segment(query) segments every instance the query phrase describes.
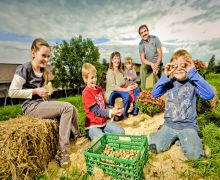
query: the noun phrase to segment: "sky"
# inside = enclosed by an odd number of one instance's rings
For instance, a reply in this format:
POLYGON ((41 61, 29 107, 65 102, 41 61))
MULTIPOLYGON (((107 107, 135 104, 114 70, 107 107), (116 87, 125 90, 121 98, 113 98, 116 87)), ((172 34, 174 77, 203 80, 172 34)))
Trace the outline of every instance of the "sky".
POLYGON ((68 41, 72 38, 80 35, 84 38, 90 38, 99 49, 101 62, 104 57, 108 62, 110 55, 113 51, 119 51, 122 56, 122 62, 129 56, 133 58, 136 63, 140 63, 138 45, 141 39, 138 33, 138 29, 140 25, 145 24, 148 26, 150 34, 158 37, 162 43, 163 57, 163 62, 167 63, 171 57, 172 53, 181 48, 187 49, 192 55, 193 59, 199 59, 208 62, 213 54, 218 61, 220 58, 220 0, 121 0, 27 0, 0 0, 0 63, 23 63, 31 60, 31 53, 30 48, 34 39, 40 37, 48 41, 52 47, 57 43, 61 43, 63 40, 68 41))

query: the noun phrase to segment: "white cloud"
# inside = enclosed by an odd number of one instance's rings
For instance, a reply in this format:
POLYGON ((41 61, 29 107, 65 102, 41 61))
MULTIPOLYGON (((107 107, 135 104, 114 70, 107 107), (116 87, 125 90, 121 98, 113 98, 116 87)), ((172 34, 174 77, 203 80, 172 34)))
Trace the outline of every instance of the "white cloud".
POLYGON ((169 49, 164 46, 162 48, 162 52, 166 54, 170 53, 169 52, 169 49))
MULTIPOLYGON (((220 27, 220 18, 218 18, 219 11, 217 7, 220 6, 220 2, 216 0, 185 1, 177 0, 169 0, 165 1, 159 0, 152 1, 138 0, 135 1, 131 0, 124 1, 110 0, 94 1, 83 0, 79 1, 75 0, 39 1, 10 1, 0 2, 0 38, 1 32, 5 32, 9 34, 29 36, 29 39, 40 37, 44 38, 53 44, 58 40, 68 40, 72 37, 77 36, 80 34, 85 38, 90 38, 93 40, 105 37, 110 41, 98 45, 101 54, 101 58, 109 57, 112 50, 117 50, 123 52, 123 54, 132 56, 139 61, 138 49, 138 45, 140 38, 137 31, 139 26, 145 23, 149 26, 150 34, 157 35, 162 42, 165 58, 168 58, 175 48, 188 47, 193 47, 192 51, 200 52, 200 47, 195 45, 202 41, 216 39, 220 38, 217 27, 220 27)), ((28 55, 22 55, 23 50, 17 52, 17 41, 5 42, 3 37, 1 44, 1 53, 0 62, 5 61, 10 62, 17 61, 17 59, 24 59, 25 62, 28 55), (10 48, 14 55, 10 54, 6 47, 10 48)), ((216 50, 208 44, 202 48, 208 53, 215 53, 220 59, 220 52, 216 50)), ((29 49, 31 42, 20 43, 20 47, 23 47, 23 43, 29 49)))
POLYGON ((13 42, 13 43, 9 41, 0 41, 0 54, 3 55, 0 59, 0 63, 14 63, 21 64, 27 61, 31 60, 31 54, 30 45, 25 43, 19 42, 13 42), (5 59, 6 58, 8 59, 5 59))

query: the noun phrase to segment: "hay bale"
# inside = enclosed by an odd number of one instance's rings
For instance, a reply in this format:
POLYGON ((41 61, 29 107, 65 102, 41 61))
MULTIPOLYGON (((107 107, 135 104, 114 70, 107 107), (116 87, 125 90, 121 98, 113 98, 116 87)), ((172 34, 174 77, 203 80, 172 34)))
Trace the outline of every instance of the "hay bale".
POLYGON ((57 151, 58 145, 58 125, 56 121, 49 119, 42 119, 34 118, 26 116, 22 116, 15 119, 7 120, 9 121, 0 122, 0 179, 31 179, 46 167, 49 162, 53 159, 57 151))

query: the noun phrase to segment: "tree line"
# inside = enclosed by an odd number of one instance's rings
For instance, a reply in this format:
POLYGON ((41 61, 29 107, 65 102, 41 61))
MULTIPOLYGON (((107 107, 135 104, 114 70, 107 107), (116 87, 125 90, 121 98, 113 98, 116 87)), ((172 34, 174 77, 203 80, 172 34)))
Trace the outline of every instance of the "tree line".
MULTIPOLYGON (((83 39, 81 35, 77 37, 74 37, 68 42, 64 40, 59 44, 57 43, 53 48, 53 53, 51 61, 53 68, 52 72, 54 76, 53 82, 52 82, 55 87, 60 87, 63 89, 69 88, 78 89, 78 90, 84 87, 85 85, 82 78, 81 73, 81 68, 84 63, 90 63, 95 66, 97 70, 98 84, 102 85, 105 80, 105 71, 107 73, 108 65, 104 58, 102 63, 99 62, 100 56, 99 49, 93 44, 92 40, 88 38, 83 39)), ((215 55, 212 55, 211 59, 210 59, 207 67, 203 73, 204 78, 209 72, 220 73, 220 61, 217 65, 215 62, 215 55)))

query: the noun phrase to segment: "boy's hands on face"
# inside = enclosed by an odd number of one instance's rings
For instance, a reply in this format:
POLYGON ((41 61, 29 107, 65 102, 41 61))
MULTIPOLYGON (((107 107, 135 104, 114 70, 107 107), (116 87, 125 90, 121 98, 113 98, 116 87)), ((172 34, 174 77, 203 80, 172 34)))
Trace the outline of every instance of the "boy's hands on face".
POLYGON ((169 63, 165 65, 165 68, 164 73, 168 76, 169 76, 174 72, 177 67, 174 67, 176 66, 171 63, 169 63))
POLYGON ((174 71, 178 69, 181 70, 181 69, 185 71, 186 73, 190 71, 193 67, 195 67, 194 63, 193 63, 192 59, 188 59, 183 62, 179 64, 171 63, 169 63, 165 65, 165 69, 164 73, 168 76, 170 76, 174 71))
POLYGON ((194 63, 192 59, 188 59, 187 61, 186 59, 186 67, 185 68, 188 73, 192 68, 196 67, 195 66, 194 63))

